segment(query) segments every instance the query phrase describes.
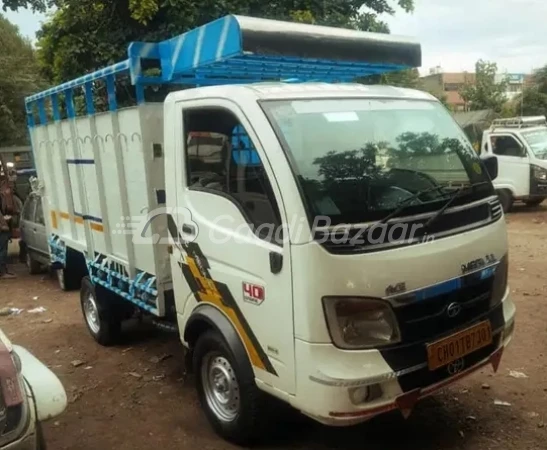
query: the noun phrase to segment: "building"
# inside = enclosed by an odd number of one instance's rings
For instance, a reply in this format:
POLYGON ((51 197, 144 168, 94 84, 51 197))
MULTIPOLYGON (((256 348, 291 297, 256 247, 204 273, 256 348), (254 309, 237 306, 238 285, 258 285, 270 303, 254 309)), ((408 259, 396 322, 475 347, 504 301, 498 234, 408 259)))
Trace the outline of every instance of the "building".
MULTIPOLYGON (((460 89, 467 83, 475 83, 476 78, 474 73, 464 72, 459 72, 453 73, 443 72, 439 66, 430 70, 430 74, 421 78, 423 88, 429 92, 439 96, 444 94, 447 99, 447 103, 452 106, 454 111, 466 111, 466 105, 459 93, 460 89)), ((510 100, 522 93, 524 87, 528 85, 531 81, 532 76, 527 74, 509 73, 497 74, 495 81, 500 84, 505 78, 507 82, 506 99, 510 100)))
POLYGON ((508 100, 510 100, 522 93, 524 88, 529 85, 532 81, 532 75, 526 74, 505 73, 496 75, 496 82, 499 83, 505 79, 508 83, 507 85, 506 96, 508 100))
POLYGON ((448 103, 456 111, 465 111, 465 103, 459 93, 460 89, 467 83, 475 83, 475 73, 462 72, 456 73, 440 72, 440 68, 434 68, 430 74, 421 78, 423 88, 427 91, 432 93, 438 96, 445 95, 448 103))

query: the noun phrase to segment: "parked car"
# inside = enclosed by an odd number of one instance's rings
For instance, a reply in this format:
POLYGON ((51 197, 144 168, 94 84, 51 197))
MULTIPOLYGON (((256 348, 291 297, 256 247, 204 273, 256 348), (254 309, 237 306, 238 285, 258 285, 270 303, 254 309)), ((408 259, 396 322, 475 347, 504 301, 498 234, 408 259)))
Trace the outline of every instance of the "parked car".
POLYGON ((49 247, 41 198, 37 193, 30 193, 24 204, 20 222, 20 230, 21 234, 20 247, 20 257, 22 261, 26 263, 30 274, 36 274, 41 272, 45 267, 50 265, 49 247))
POLYGON ((12 344, 0 329, 0 450, 47 450, 41 424, 61 414, 67 406, 67 397, 64 387, 56 375, 26 349, 12 344))

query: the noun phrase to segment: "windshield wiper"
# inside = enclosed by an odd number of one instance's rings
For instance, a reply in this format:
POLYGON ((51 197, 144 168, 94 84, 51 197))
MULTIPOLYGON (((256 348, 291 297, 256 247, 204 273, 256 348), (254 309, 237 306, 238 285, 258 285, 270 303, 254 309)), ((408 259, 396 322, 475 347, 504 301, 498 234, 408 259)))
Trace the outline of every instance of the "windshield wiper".
POLYGON ((417 199, 421 196, 428 193, 446 189, 445 186, 438 185, 434 187, 419 191, 410 197, 409 197, 404 200, 398 205, 396 209, 378 223, 382 224, 386 223, 394 217, 401 213, 405 209, 407 208, 412 201, 417 199))
POLYGON ((424 226, 426 229, 430 227, 432 223, 445 213, 445 212, 453 203, 457 199, 470 190, 472 191, 474 188, 482 185, 486 185, 490 184, 490 181, 485 181, 461 187, 454 192, 451 197, 443 207, 424 224, 424 226))

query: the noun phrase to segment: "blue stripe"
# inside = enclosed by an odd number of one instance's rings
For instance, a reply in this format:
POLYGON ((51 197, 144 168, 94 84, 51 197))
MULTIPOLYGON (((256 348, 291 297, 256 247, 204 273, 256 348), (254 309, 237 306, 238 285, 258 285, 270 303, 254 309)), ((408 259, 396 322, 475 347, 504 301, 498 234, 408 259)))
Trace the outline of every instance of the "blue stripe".
MULTIPOLYGON (((469 277, 470 273, 461 277, 443 282, 433 286, 430 286, 420 290, 412 292, 416 300, 420 301, 442 295, 461 289, 463 285, 464 278, 469 277)), ((497 266, 493 267, 489 267, 484 269, 477 274, 475 274, 478 280, 484 280, 494 276, 496 271, 497 266)), ((403 296, 406 294, 400 294, 403 296)))
POLYGON ((462 278, 457 278, 459 279, 450 280, 437 285, 426 288, 415 293, 416 300, 424 300, 451 292, 460 289, 462 285, 462 278))
POLYGON ((91 165, 95 164, 95 161, 92 159, 68 159, 66 160, 67 164, 80 165, 91 165))
POLYGON ((84 215, 80 213, 74 212, 74 216, 76 216, 81 218, 84 220, 91 221, 102 224, 103 222, 103 220, 101 218, 89 215, 84 215))

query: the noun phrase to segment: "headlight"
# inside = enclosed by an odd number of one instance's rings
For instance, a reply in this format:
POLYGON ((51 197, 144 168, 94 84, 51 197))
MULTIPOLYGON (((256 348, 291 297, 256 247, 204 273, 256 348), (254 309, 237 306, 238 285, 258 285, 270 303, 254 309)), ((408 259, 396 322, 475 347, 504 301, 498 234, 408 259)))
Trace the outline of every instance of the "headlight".
POLYGON ((396 343, 400 341, 400 333, 394 313, 389 303, 380 300, 364 298, 342 297, 324 297, 323 302, 326 319, 331 337, 336 346, 343 349, 361 349, 378 347, 396 343))
POLYGON ((494 278, 492 284, 492 290, 490 303, 490 307, 492 308, 499 304, 502 301, 507 289, 508 273, 508 254, 505 254, 501 259, 498 265, 495 270, 494 278))
POLYGON ((534 178, 538 180, 547 181, 547 170, 541 167, 534 165, 532 165, 533 175, 534 178))

